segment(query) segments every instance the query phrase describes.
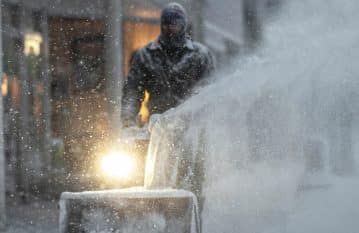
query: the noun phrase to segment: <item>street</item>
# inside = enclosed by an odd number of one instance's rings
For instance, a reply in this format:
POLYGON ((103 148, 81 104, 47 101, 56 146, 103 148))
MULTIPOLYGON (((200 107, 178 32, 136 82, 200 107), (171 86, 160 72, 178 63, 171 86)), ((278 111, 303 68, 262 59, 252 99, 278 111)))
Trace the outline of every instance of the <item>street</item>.
POLYGON ((13 197, 9 196, 7 202, 7 233, 53 233, 58 232, 58 200, 45 200, 37 198, 31 197, 30 198, 29 204, 21 204, 18 198, 13 197))

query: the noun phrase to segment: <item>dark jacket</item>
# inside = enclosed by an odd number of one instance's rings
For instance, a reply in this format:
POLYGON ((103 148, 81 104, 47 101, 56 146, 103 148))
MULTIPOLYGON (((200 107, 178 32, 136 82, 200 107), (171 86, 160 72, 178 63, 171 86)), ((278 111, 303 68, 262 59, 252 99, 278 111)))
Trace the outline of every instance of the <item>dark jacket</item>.
POLYGON ((201 80, 208 76, 214 68, 214 64, 212 55, 204 45, 187 38, 183 49, 177 51, 167 52, 158 40, 150 43, 143 48, 137 51, 132 60, 129 74, 124 86, 122 101, 122 119, 125 121, 134 121, 139 111, 144 94, 146 89, 150 94, 149 108, 150 114, 157 113, 161 113, 171 108, 176 106, 186 97, 190 94, 194 86, 201 80))

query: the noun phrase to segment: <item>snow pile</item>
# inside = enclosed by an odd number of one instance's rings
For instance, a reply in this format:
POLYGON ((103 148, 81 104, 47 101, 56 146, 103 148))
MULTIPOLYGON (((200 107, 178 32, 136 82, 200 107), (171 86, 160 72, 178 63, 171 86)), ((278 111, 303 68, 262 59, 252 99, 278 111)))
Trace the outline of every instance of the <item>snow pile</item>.
POLYGON ((359 41, 358 20, 359 2, 355 0, 338 1, 334 0, 288 0, 277 21, 267 25, 264 33, 266 37, 260 54, 238 63, 238 69, 231 74, 219 74, 213 84, 203 89, 186 103, 162 116, 153 130, 146 172, 145 186, 149 188, 168 187, 194 188, 190 185, 198 171, 193 168, 183 172, 181 166, 185 160, 193 164, 205 160, 204 190, 205 200, 203 216, 204 232, 314 232, 353 232, 359 229, 359 212, 355 204, 359 201, 358 193, 359 125, 359 67, 356 63, 359 59, 359 41), (180 177, 185 174, 184 181, 180 177))

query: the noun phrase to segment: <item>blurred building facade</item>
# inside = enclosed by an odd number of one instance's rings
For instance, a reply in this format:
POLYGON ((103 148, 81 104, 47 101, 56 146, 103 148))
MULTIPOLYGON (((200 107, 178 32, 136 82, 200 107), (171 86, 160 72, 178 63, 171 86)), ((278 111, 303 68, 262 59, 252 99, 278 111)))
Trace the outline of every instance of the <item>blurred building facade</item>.
MULTIPOLYGON (((157 37, 160 33, 159 20, 161 8, 170 1, 163 0, 31 0, 2 0, 2 32, 4 56, 4 70, 2 86, 4 101, 5 151, 8 167, 8 189, 12 191, 27 192, 34 188, 29 184, 46 176, 51 171, 61 170, 67 160, 72 165, 82 162, 73 158, 80 154, 85 157, 94 152, 96 143, 105 140, 116 119, 111 117, 113 111, 109 110, 109 103, 121 96, 120 90, 111 90, 112 84, 108 80, 115 80, 120 87, 128 71, 129 63, 133 52, 157 37)), ((211 0, 180 0, 190 15, 190 32, 194 38, 208 45, 216 56, 219 64, 225 64, 234 56, 260 41, 260 21, 257 16, 258 10, 268 9, 279 0, 240 1, 236 0, 217 1, 211 0)))

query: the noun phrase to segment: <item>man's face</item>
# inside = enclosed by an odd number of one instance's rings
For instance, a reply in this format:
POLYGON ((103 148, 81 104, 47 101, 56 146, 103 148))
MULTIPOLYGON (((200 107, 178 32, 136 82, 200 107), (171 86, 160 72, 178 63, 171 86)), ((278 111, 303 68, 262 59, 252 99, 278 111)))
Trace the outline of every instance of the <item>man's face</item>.
POLYGON ((170 37, 171 37, 181 34, 182 30, 182 28, 183 26, 179 24, 163 24, 161 27, 162 33, 170 37))

